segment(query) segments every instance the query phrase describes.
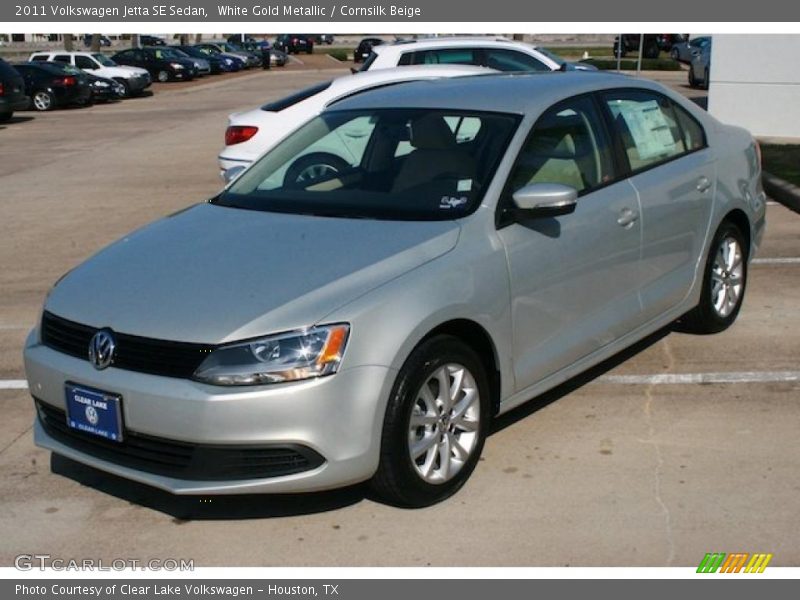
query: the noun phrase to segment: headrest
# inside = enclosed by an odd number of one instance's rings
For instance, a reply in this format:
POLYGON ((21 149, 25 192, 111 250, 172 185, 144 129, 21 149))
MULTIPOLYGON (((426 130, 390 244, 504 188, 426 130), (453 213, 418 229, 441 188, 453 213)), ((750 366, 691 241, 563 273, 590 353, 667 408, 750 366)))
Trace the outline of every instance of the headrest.
POLYGON ((443 117, 436 115, 426 115, 413 120, 410 125, 411 129, 410 143, 414 148, 421 149, 439 150, 453 148, 456 143, 455 135, 445 121, 443 117))

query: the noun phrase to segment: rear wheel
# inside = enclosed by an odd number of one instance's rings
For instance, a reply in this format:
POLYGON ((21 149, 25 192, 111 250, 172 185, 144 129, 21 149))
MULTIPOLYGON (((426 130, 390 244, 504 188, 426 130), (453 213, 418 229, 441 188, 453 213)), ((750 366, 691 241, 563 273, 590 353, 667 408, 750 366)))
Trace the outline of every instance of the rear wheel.
POLYGON ((705 268, 700 301, 698 306, 680 320, 681 327, 691 332, 704 334, 720 332, 726 329, 736 320, 743 300, 747 279, 747 248, 744 236, 738 227, 730 222, 724 222, 717 231, 711 245, 705 268))
POLYGON ((476 353, 457 338, 450 336, 437 336, 423 343, 412 353, 398 374, 386 411, 382 433, 380 464, 370 484, 379 496, 393 504, 411 507, 422 507, 444 500, 460 489, 472 473, 479 459, 489 427, 490 413, 489 387, 485 369, 476 353))
POLYGON ((298 158, 289 168, 286 173, 283 184, 292 187, 302 187, 311 183, 316 180, 324 179, 351 166, 343 159, 336 155, 325 152, 316 152, 298 158))
POLYGON ((157 79, 158 81, 163 83, 169 81, 170 75, 169 77, 169 72, 165 70, 160 70, 157 74, 157 79))
POLYGON ((698 83, 695 75, 694 72, 693 66, 690 66, 688 74, 688 81, 690 88, 694 88, 698 87, 698 83))
POLYGON ((673 47, 670 52, 670 55, 673 60, 678 61, 680 55, 677 47, 673 47))
POLYGON ((33 108, 38 111, 48 111, 55 108, 56 100, 52 93, 45 91, 37 91, 32 95, 31 101, 33 108))

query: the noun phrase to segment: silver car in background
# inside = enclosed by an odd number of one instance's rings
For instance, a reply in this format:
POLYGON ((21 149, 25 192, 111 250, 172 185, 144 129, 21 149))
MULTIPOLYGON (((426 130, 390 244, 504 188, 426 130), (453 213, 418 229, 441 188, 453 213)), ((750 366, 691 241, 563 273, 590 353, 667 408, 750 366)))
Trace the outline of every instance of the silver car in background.
POLYGON ((685 330, 719 332, 734 323, 743 301, 749 262, 762 240, 766 216, 758 147, 747 131, 722 124, 679 95, 654 82, 610 74, 565 72, 544 74, 498 75, 406 83, 358 94, 335 103, 280 142, 211 201, 188 208, 122 238, 64 276, 49 293, 41 321, 26 341, 24 365, 36 406, 35 441, 40 446, 102 470, 183 495, 317 491, 367 481, 387 502, 422 507, 448 497, 462 486, 475 468, 493 418, 539 395, 678 319, 685 330), (287 176, 295 163, 321 146, 338 149, 349 167, 300 180, 287 176), (354 145, 347 132, 368 130, 369 143, 354 145))

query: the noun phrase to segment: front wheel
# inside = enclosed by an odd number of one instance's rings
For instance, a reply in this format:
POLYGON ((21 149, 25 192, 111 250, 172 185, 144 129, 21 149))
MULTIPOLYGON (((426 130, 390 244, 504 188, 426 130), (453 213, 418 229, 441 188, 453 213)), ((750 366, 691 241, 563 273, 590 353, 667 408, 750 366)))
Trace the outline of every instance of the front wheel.
POLYGON ((131 96, 131 92, 130 85, 124 78, 115 78, 115 81, 119 83, 123 88, 123 92, 121 96, 123 98, 127 98, 131 96))
POLYGON ((711 245, 705 268, 700 301, 698 306, 680 320, 680 325, 690 332, 703 334, 720 332, 728 328, 736 320, 742 304, 747 280, 748 252, 744 236, 737 226, 729 222, 724 222, 717 231, 711 245))
POLYGON ((169 77, 169 72, 165 70, 160 70, 157 74, 157 79, 158 81, 163 83, 169 81, 170 75, 169 77))
POLYGON ((423 507, 444 500, 460 489, 471 475, 479 459, 489 427, 490 413, 489 385, 485 369, 477 354, 457 338, 450 336, 437 336, 423 343, 411 354, 399 373, 387 406, 382 433, 380 464, 370 485, 379 496, 392 504, 410 507, 423 507))

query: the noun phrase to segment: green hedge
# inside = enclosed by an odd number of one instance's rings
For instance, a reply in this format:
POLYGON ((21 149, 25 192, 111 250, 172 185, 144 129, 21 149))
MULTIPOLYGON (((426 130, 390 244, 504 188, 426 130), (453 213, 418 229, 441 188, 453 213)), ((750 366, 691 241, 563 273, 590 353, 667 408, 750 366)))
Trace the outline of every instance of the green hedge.
MULTIPOLYGON (((667 71, 678 71, 682 69, 678 62, 671 59, 642 59, 642 70, 667 71)), ((617 59, 594 59, 590 58, 579 62, 592 65, 602 70, 616 70, 617 66, 617 59)), ((637 60, 624 58, 620 62, 620 70, 636 70, 637 66, 637 60)))
POLYGON ((800 186, 800 145, 791 145, 761 144, 763 169, 768 172, 795 185, 800 186))

